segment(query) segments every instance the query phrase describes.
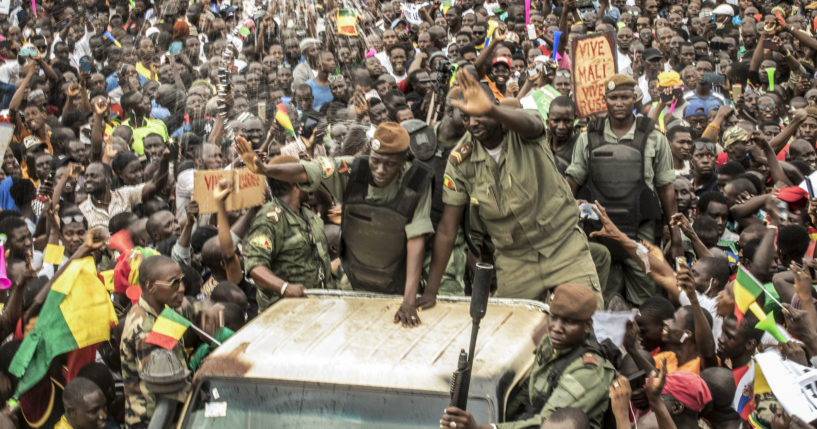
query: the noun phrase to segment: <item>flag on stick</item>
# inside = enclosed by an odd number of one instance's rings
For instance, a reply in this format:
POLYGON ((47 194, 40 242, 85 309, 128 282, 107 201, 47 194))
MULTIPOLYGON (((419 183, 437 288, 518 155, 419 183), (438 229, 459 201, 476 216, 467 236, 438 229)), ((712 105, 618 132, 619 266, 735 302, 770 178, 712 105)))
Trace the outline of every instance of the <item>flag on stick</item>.
POLYGON ((161 314, 159 315, 145 341, 151 344, 157 345, 166 349, 172 350, 185 333, 191 322, 187 320, 169 307, 165 307, 161 314))

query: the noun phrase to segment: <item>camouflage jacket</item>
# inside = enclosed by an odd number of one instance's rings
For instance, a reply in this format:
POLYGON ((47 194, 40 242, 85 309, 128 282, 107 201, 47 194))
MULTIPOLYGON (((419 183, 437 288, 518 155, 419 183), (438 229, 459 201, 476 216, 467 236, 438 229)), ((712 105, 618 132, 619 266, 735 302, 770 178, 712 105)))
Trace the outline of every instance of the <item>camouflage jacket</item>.
MULTIPOLYGON (((120 353, 126 405, 125 428, 147 428, 156 405, 156 395, 149 390, 144 381, 140 380, 139 373, 151 352, 159 347, 145 341, 157 318, 157 314, 144 299, 140 299, 137 305, 133 306, 128 313, 123 330, 120 348, 120 353)), ((184 351, 183 338, 175 347, 173 351, 177 358, 186 365, 187 360, 184 351)), ((189 391, 189 382, 188 386, 177 394, 177 400, 183 403, 189 391)))

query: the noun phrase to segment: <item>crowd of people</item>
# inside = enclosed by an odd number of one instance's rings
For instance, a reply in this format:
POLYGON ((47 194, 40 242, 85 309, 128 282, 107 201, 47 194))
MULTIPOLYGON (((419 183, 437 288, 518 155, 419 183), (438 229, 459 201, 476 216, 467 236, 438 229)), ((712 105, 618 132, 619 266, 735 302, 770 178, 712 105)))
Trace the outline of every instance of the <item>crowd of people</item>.
MULTIPOLYGON (((392 321, 408 329, 422 324, 419 310, 434 307, 438 296, 469 296, 475 263, 490 262, 497 268, 491 296, 538 300, 551 306, 543 326, 530 328, 536 351, 531 372, 508 401, 504 422, 477 422, 467 409, 441 408, 440 428, 807 428, 815 424, 774 394, 779 385, 759 391, 757 355, 772 352, 805 368, 817 366, 817 297, 814 254, 817 241, 817 205, 810 177, 817 169, 817 2, 726 0, 343 1, 232 0, 225 3, 172 0, 13 0, 0 3, 0 142, 5 144, 0 185, 0 235, 5 276, 0 276, 0 392, 2 428, 147 428, 159 404, 146 368, 161 348, 192 376, 215 346, 279 300, 305 298, 311 289, 357 290, 399 295, 403 300, 392 321), (616 70, 602 81, 604 111, 578 116, 573 41, 594 33, 613 33, 616 70), (243 185, 227 179, 205 182, 201 171, 244 170, 265 177, 263 205, 237 203, 243 185), (598 340, 594 332, 594 313, 636 311, 620 344, 598 340), (68 294, 100 296, 115 312, 112 325, 54 301, 68 294), (101 326, 107 340, 62 347, 65 339, 47 335, 57 320, 78 338, 78 326, 101 326), (179 320, 193 322, 186 332, 173 328, 179 320)), ((796 384, 787 386, 817 410, 817 402, 796 384)), ((190 376, 175 393, 181 403, 190 391, 190 376)))

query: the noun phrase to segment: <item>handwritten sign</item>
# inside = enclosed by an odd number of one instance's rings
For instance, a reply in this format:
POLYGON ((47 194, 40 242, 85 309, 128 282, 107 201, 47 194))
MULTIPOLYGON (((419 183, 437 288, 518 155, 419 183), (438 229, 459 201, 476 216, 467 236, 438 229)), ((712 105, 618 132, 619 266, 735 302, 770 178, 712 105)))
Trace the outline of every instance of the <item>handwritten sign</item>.
POLYGON ((411 3, 402 3, 402 9, 403 15, 410 24, 415 25, 419 25, 423 23, 423 21, 420 15, 420 9, 426 6, 428 3, 417 4, 411 3))
POLYGON ((233 181, 233 190, 226 200, 226 209, 230 211, 264 204, 265 184, 264 176, 255 174, 246 169, 239 169, 235 170, 197 170, 194 174, 194 198, 199 204, 200 213, 204 214, 215 213, 217 209, 213 193, 219 181, 225 179, 233 181))
POLYGON ((586 117, 594 113, 607 111, 604 96, 605 90, 604 85, 605 81, 616 73, 616 56, 615 33, 610 31, 573 39, 571 46, 573 57, 572 67, 573 93, 579 116, 586 117))

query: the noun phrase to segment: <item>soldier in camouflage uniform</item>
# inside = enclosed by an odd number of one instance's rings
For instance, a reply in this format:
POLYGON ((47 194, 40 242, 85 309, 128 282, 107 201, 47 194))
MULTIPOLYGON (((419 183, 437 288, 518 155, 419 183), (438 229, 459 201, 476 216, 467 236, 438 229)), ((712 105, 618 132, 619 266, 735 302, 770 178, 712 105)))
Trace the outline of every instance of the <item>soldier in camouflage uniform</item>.
POLYGON ((535 353, 536 359, 527 381, 519 386, 509 399, 506 415, 510 421, 493 425, 478 425, 470 413, 453 406, 446 409, 440 422, 441 428, 476 429, 539 429, 555 410, 569 407, 578 408, 588 416, 591 429, 601 429, 604 414, 609 405, 609 387, 616 375, 615 367, 605 357, 593 333, 592 316, 597 307, 596 293, 586 286, 577 284, 565 284, 556 288, 550 305, 551 313, 547 322, 547 332, 541 339, 535 353))
MULTIPOLYGON (((184 299, 183 275, 179 266, 171 259, 164 256, 152 256, 143 261, 139 270, 139 277, 142 288, 142 295, 137 305, 133 306, 128 313, 123 330, 120 351, 126 410, 125 421, 125 428, 147 428, 156 405, 156 397, 139 377, 139 373, 151 352, 158 347, 145 341, 161 311, 167 306, 178 309, 182 306, 184 299)), ((174 346, 173 353, 186 366, 183 340, 174 346)), ((181 402, 185 400, 189 390, 189 385, 176 394, 176 399, 181 402)))
MULTIPOLYGON (((282 297, 303 297, 307 288, 335 288, 335 281, 331 273, 328 243, 325 234, 322 220, 305 204, 308 194, 295 185, 269 178, 268 182, 273 194, 273 199, 262 208, 253 220, 248 233, 248 238, 244 253, 246 270, 257 286, 257 299, 259 312, 263 311, 282 297)), ((298 162, 297 158, 282 155, 273 159, 271 163, 281 163, 298 162)))

